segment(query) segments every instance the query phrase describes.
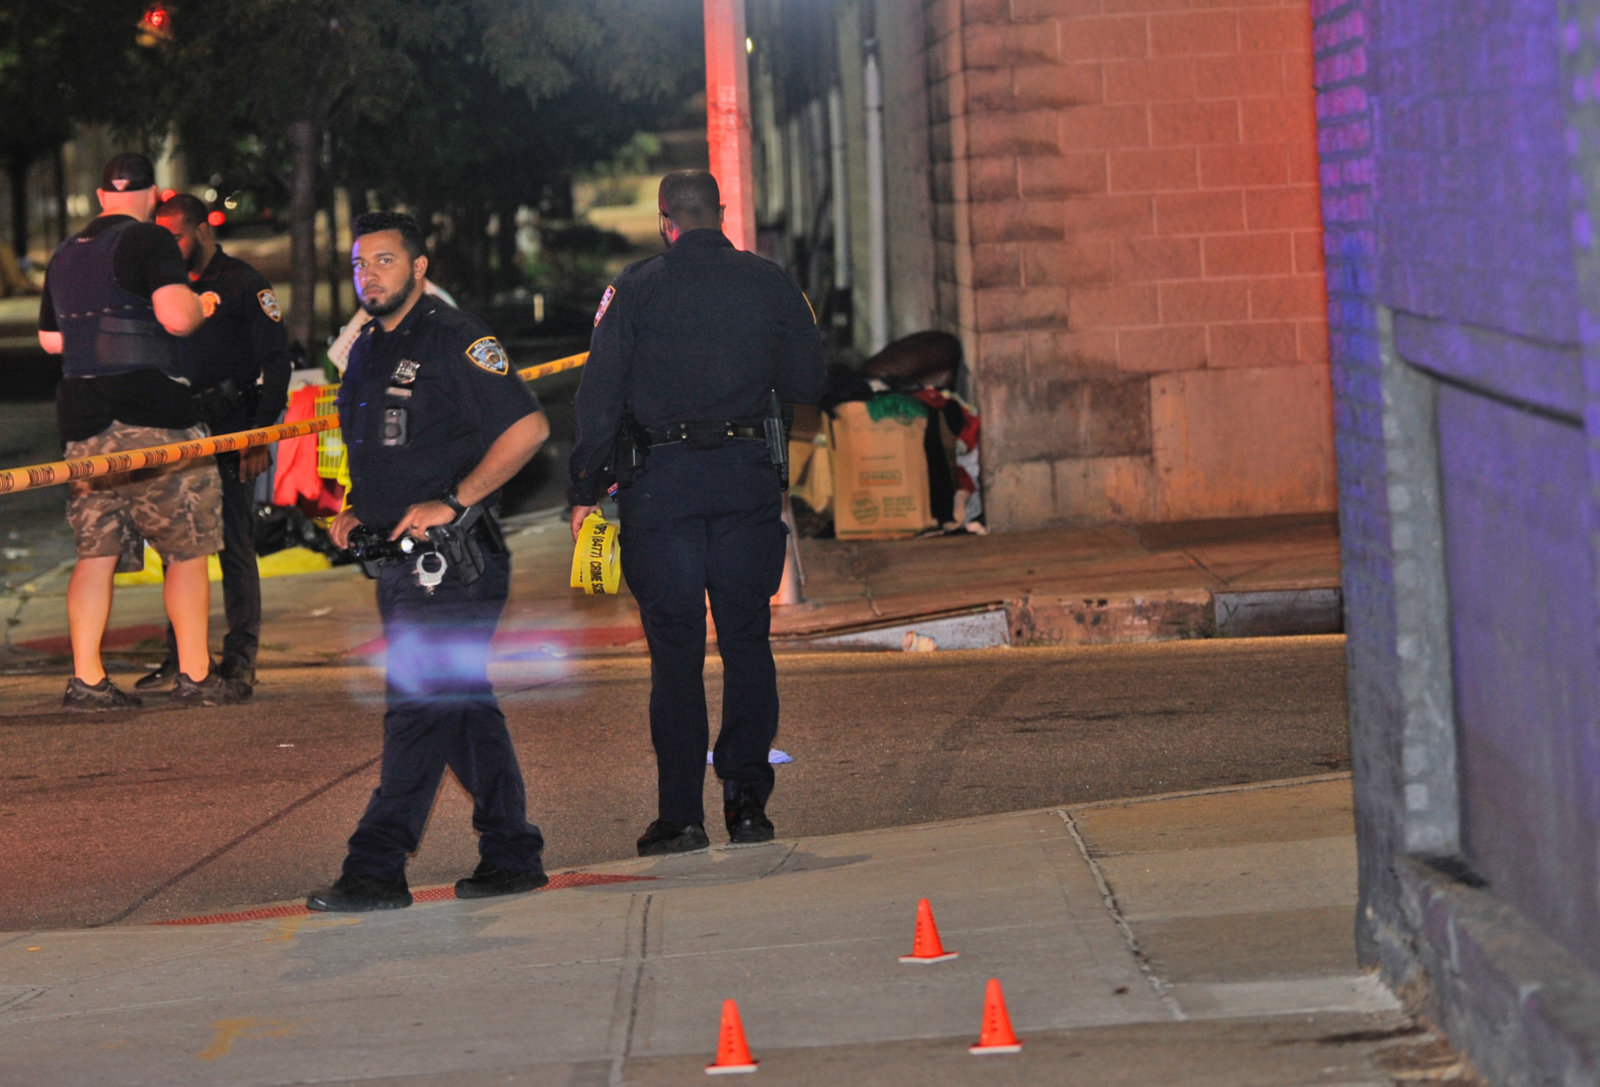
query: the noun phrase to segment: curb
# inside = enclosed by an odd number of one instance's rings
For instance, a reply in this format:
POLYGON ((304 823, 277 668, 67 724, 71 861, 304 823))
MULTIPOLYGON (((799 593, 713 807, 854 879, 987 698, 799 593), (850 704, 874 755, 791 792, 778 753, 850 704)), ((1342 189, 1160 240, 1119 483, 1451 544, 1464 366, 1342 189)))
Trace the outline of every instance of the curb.
MULTIPOLYGON (((1342 590, 1327 586, 1232 592, 1190 590, 1111 597, 1028 596, 951 610, 896 615, 883 621, 793 632, 772 631, 773 648, 796 650, 924 651, 1118 644, 1213 638, 1277 637, 1342 633, 1342 590)), ((548 659, 645 652, 642 627, 626 626, 506 629, 496 635, 491 652, 494 661, 548 659)), ((161 637, 162 629, 151 624, 107 629, 105 648, 127 650, 143 640, 161 637)), ((7 647, 17 652, 64 653, 69 649, 65 635, 19 641, 7 647)), ((343 663, 367 658, 383 651, 381 637, 337 652, 332 658, 343 663)))
POLYGON ((1278 637, 1342 633, 1342 591, 1337 585, 1270 590, 1216 592, 1193 590, 1111 597, 1024 597, 977 606, 959 611, 897 616, 880 624, 855 626, 845 629, 773 635, 773 645, 795 648, 923 651, 1012 647, 1116 644, 1206 638, 1278 637))

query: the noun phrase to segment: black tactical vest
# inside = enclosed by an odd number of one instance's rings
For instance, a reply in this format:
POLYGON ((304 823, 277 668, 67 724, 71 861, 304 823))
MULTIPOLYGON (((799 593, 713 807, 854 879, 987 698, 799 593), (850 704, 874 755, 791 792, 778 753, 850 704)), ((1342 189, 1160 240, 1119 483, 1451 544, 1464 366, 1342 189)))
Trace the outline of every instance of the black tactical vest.
POLYGON ((91 238, 72 237, 59 248, 49 267, 49 289, 63 343, 63 376, 68 377, 96 377, 153 369, 172 376, 180 372, 178 341, 165 330, 156 318, 152 301, 128 291, 115 283, 113 253, 119 236, 135 222, 116 223, 91 238))

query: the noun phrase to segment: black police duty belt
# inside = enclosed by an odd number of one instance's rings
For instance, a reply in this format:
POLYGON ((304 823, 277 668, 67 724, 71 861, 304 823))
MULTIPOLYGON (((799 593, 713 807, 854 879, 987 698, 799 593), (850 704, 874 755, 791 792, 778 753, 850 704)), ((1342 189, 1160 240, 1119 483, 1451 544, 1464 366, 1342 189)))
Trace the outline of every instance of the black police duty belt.
POLYGON ((759 424, 745 424, 730 422, 692 422, 675 424, 662 428, 649 428, 645 430, 650 447, 687 442, 693 448, 717 448, 731 440, 765 439, 765 427, 759 424))
POLYGON ((381 566, 412 562, 418 582, 430 595, 450 568, 455 568, 462 584, 469 585, 478 580, 487 569, 487 555, 505 553, 507 548, 503 534, 494 513, 479 504, 465 508, 452 523, 428 527, 425 540, 407 534, 391 541, 388 530, 357 526, 350 534, 349 549, 368 578, 378 578, 381 566))

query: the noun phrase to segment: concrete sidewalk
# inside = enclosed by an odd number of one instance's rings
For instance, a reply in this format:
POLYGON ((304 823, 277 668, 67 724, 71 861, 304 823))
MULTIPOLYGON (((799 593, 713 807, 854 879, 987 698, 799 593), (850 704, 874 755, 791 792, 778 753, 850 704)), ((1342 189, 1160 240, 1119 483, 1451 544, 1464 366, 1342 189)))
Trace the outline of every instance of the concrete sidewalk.
POLYGON ((0 1080, 6 1083, 279 1084, 316 1082, 593 1085, 699 1083, 716 1050, 721 1002, 736 1000, 762 1082, 793 1084, 1377 1085, 1460 1073, 1444 1044, 1402 1015, 1393 997, 1352 959, 1355 864, 1348 778, 1337 776, 1198 794, 1081 806, 620 863, 559 875, 546 891, 504 899, 461 903, 439 887, 409 910, 377 915, 310 915, 297 905, 193 923, 9 934, 0 939, 0 1080), (1013 1055, 975 1056, 988 978, 998 978, 1022 1051, 1013 1055), (950 962, 909 965, 917 900, 929 898, 950 962))
MULTIPOLYGON (((966 535, 897 541, 801 540, 805 601, 774 610, 773 633, 778 646, 902 649, 911 634, 923 648, 976 648, 1001 645, 1082 644, 1189 637, 1330 633, 1340 630, 1339 556, 1336 524, 1330 514, 1171 525, 1042 530, 999 536, 966 535)), ((495 646, 501 659, 642 650, 642 632, 631 596, 587 597, 569 588, 572 541, 560 510, 516 518, 507 527, 514 558, 514 588, 495 646)), ((374 650, 381 635, 369 585, 357 567, 344 566, 321 572, 263 580, 262 665, 318 664, 374 650)), ((14 660, 66 653, 65 587, 70 567, 39 578, 8 601, 6 645, 14 660)), ((118 588, 106 646, 110 651, 155 650, 164 622, 159 585, 118 588)), ((221 593, 213 591, 214 632, 221 630, 221 593)))

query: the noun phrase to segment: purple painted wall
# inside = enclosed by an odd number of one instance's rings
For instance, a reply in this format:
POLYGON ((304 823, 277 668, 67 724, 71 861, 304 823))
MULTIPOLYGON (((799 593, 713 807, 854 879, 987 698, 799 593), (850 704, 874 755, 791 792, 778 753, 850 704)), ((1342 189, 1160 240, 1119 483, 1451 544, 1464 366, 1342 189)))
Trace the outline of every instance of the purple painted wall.
MULTIPOLYGON (((1544 981, 1529 980, 1527 962, 1567 963, 1571 992, 1600 980, 1600 586, 1596 573, 1600 438, 1600 276, 1592 237, 1600 186, 1600 0, 1311 0, 1340 500, 1362 908, 1358 933, 1362 956, 1398 983, 1424 972, 1437 1001, 1470 1003, 1455 927, 1447 947, 1427 947, 1453 885, 1498 906, 1503 950, 1519 939, 1520 967, 1503 972, 1519 1014, 1528 1016, 1544 981)), ((1516 1030, 1475 1032, 1459 1007, 1443 1015, 1484 1047, 1488 1068, 1529 1068, 1539 1045, 1497 1064, 1494 1049, 1515 1048, 1516 1030)), ((1481 964, 1495 960, 1494 936, 1482 943, 1481 964)))

